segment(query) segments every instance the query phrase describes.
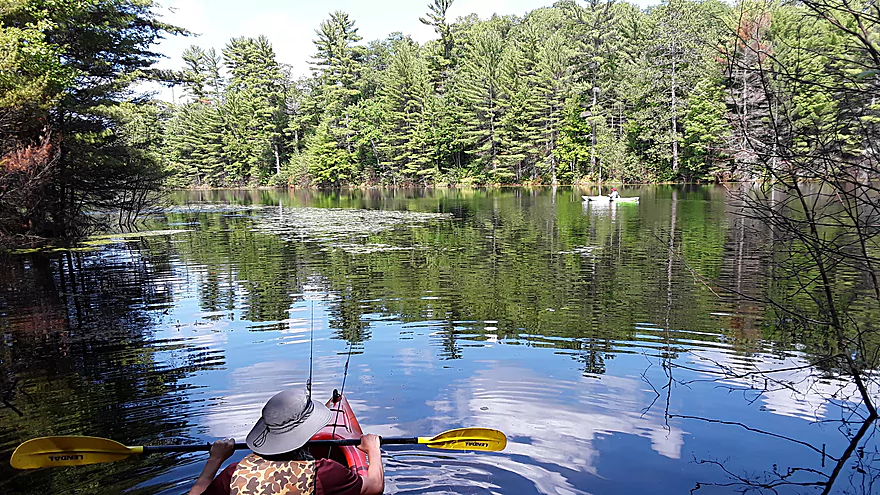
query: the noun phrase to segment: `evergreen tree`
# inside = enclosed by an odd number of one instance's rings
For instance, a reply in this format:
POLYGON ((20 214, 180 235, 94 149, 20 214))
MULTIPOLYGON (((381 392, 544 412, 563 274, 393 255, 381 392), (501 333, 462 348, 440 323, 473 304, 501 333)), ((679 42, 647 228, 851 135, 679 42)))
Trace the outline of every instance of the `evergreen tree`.
POLYGON ((313 160, 316 168, 313 175, 323 184, 329 176, 326 170, 321 169, 324 163, 329 166, 346 170, 347 177, 353 177, 355 136, 350 108, 357 102, 361 93, 357 86, 360 73, 363 49, 353 44, 363 39, 357 33, 357 29, 347 13, 337 10, 331 14, 329 19, 323 21, 316 32, 318 36, 314 43, 318 51, 313 58, 319 82, 317 96, 322 108, 322 115, 316 136, 320 135, 320 146, 309 148, 313 150, 327 150, 331 139, 341 151, 333 152, 332 160, 313 160))
POLYGON ((131 113, 119 108, 132 99, 132 85, 149 78, 160 79, 166 77, 151 66, 159 57, 150 47, 165 34, 184 31, 160 21, 153 0, 87 0, 72 2, 49 0, 22 0, 0 4, 0 89, 13 87, 13 91, 0 93, 0 107, 14 105, 12 113, 0 111, 0 152, 7 153, 34 147, 44 149, 47 168, 41 175, 48 180, 38 193, 39 202, 31 209, 26 205, 15 205, 14 209, 28 209, 26 221, 16 218, 7 226, 13 231, 52 237, 76 236, 94 227, 98 218, 87 213, 95 210, 138 209, 138 204, 132 201, 131 187, 140 187, 145 196, 160 186, 161 172, 159 164, 150 160, 151 156, 132 146, 126 127, 131 113))
POLYGON ((542 39, 538 47, 537 86, 541 94, 540 121, 542 132, 542 145, 544 149, 543 167, 539 170, 547 175, 551 183, 558 183, 557 170, 560 157, 556 151, 566 98, 566 91, 570 75, 570 61, 574 51, 559 32, 555 32, 542 39))
POLYGON ((725 158, 724 146, 727 141, 731 129, 727 119, 727 110, 724 101, 723 89, 719 84, 708 78, 699 81, 689 97, 687 108, 687 113, 684 117, 684 132, 685 142, 690 153, 686 163, 687 172, 689 176, 701 179, 720 179, 723 175, 719 160, 725 158))
POLYGON ((772 151, 762 144, 781 115, 788 115, 803 149, 820 147, 822 135, 844 137, 853 133, 825 125, 839 112, 869 111, 855 104, 841 105, 837 93, 822 88, 853 63, 837 41, 834 16, 801 27, 804 10, 788 4, 760 5, 742 1, 735 16, 728 5, 716 0, 670 0, 645 12, 633 4, 610 0, 566 1, 519 16, 494 16, 483 21, 473 14, 450 21, 451 0, 432 0, 420 22, 433 27, 438 38, 420 46, 399 31, 361 47, 355 22, 344 12, 333 12, 317 29, 312 75, 294 82, 278 63, 266 38, 232 40, 222 55, 229 81, 222 79, 217 54, 193 46, 184 55, 187 98, 168 123, 168 158, 199 183, 266 182, 273 170, 278 176, 284 162, 307 165, 318 184, 337 185, 365 180, 391 184, 451 181, 486 183, 537 181, 554 183, 587 180, 628 180, 713 179, 741 177, 749 163, 772 151), (804 77, 794 79, 809 90, 776 87, 776 82, 761 80, 759 68, 776 64, 799 67, 804 77), (726 43, 728 24, 735 26, 737 42, 726 43), (781 95, 768 102, 767 94, 781 95))
POLYGON ((502 36, 495 29, 485 28, 478 30, 474 35, 468 52, 468 57, 462 71, 462 83, 461 90, 469 106, 470 113, 467 125, 467 137, 474 145, 473 151, 479 158, 478 162, 482 171, 490 172, 494 176, 497 171, 499 162, 500 142, 499 129, 502 110, 500 98, 505 46, 502 36))
POLYGON ((703 77, 716 78, 719 70, 713 45, 721 36, 723 16, 726 8, 721 3, 709 2, 697 3, 684 0, 672 0, 650 12, 645 26, 650 35, 644 39, 644 53, 626 68, 630 75, 626 82, 635 107, 629 129, 638 142, 637 149, 643 158, 654 164, 660 179, 678 179, 680 172, 681 146, 683 139, 682 116, 686 114, 690 92, 703 77))
POLYGON ((171 164, 172 172, 179 175, 175 182, 182 184, 192 183, 198 186, 204 185, 221 186, 226 184, 226 174, 228 167, 224 145, 225 127, 216 104, 202 99, 178 107, 167 125, 166 136, 167 159, 171 164))
POLYGON ((221 74, 221 59, 213 48, 205 50, 197 46, 193 45, 184 50, 182 57, 186 66, 183 72, 184 86, 187 91, 193 98, 213 100, 215 103, 219 103, 219 99, 224 89, 224 82, 221 74))
POLYGON ((221 75, 220 58, 213 48, 206 50, 194 45, 187 48, 182 54, 185 65, 182 76, 185 93, 191 100, 176 107, 168 124, 165 142, 167 157, 172 173, 176 174, 175 183, 183 185, 193 184, 198 186, 205 185, 217 186, 224 185, 228 166, 223 143, 225 131, 225 125, 221 109, 224 103, 225 83, 221 75))
POLYGON ((404 40, 397 43, 394 48, 394 54, 389 65, 384 90, 385 103, 388 110, 387 128, 390 139, 390 160, 393 164, 393 168, 406 180, 425 180, 427 176, 436 175, 437 170, 429 155, 424 152, 429 139, 426 135, 425 104, 431 92, 427 68, 415 43, 409 40, 404 40))
POLYGON ((446 15, 454 0, 434 0, 433 4, 428 5, 429 11, 426 15, 427 19, 424 17, 419 18, 420 22, 434 27, 437 34, 440 35, 443 48, 443 58, 448 61, 451 60, 454 41, 452 31, 449 24, 447 22, 446 15))
POLYGON ((418 18, 421 23, 434 27, 435 32, 440 36, 438 53, 429 56, 433 84, 436 90, 441 93, 445 91, 445 87, 449 78, 449 72, 453 66, 453 51, 455 43, 452 28, 447 19, 447 12, 455 0, 436 0, 428 6, 429 12, 423 17, 418 18))
POLYGON ((497 178, 505 181, 521 181, 524 175, 532 169, 540 153, 539 144, 541 135, 540 120, 540 97, 538 89, 535 85, 537 79, 535 53, 527 54, 517 46, 507 51, 502 68, 502 90, 500 101, 505 111, 500 120, 499 138, 501 147, 500 160, 504 167, 504 173, 497 178))
POLYGON ((317 96, 317 89, 318 83, 317 79, 309 77, 302 77, 288 85, 285 103, 285 110, 288 117, 287 127, 283 130, 288 142, 288 148, 295 153, 302 151, 306 137, 317 127, 321 112, 320 102, 317 96))
POLYGON ((236 128, 229 128, 229 140, 234 143, 233 155, 242 168, 238 172, 243 177, 249 177, 253 180, 259 180, 269 175, 273 167, 275 173, 280 173, 283 150, 283 132, 287 124, 285 85, 285 77, 275 58, 274 50, 265 35, 257 38, 233 38, 223 50, 224 64, 231 75, 227 92, 227 104, 225 109, 227 124, 236 128))
POLYGON ((619 51, 619 31, 614 27, 616 11, 613 0, 590 0, 585 8, 573 3, 564 4, 572 20, 572 33, 577 42, 576 52, 572 58, 574 78, 580 84, 575 87, 588 110, 590 117, 590 144, 589 171, 590 177, 602 179, 596 176, 597 164, 597 154, 596 150, 598 126, 605 124, 605 107, 602 103, 616 79, 614 72, 616 55, 619 51))

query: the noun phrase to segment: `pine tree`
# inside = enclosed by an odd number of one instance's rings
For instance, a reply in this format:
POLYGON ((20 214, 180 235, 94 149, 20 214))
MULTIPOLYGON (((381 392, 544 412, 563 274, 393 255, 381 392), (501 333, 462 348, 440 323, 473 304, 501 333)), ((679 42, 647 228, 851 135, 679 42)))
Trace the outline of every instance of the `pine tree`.
POLYGON ((329 122, 325 120, 318 127, 314 135, 309 141, 307 151, 310 158, 310 172, 315 183, 324 185, 337 186, 349 184, 356 179, 356 168, 350 153, 339 146, 335 135, 331 130, 329 122))
POLYGON ((687 112, 684 116, 684 140, 690 155, 687 159, 686 164, 687 174, 691 177, 700 179, 721 178, 721 171, 718 165, 718 160, 725 156, 722 150, 728 138, 731 128, 727 119, 727 110, 724 100, 723 88, 713 80, 707 78, 699 81, 689 97, 687 107, 687 112))
POLYGON ((540 115, 544 165, 540 170, 549 176, 550 182, 554 184, 558 183, 557 172, 559 157, 556 151, 566 98, 566 91, 571 69, 570 61, 573 54, 572 49, 561 34, 554 32, 541 40, 538 50, 537 83, 541 98, 540 115))
POLYGON ((453 67, 453 51, 455 43, 452 27, 447 20, 447 12, 455 0, 436 0, 428 6, 429 11, 425 17, 420 17, 419 21, 426 25, 432 26, 439 37, 440 49, 438 53, 429 57, 432 81, 436 91, 440 93, 445 92, 449 77, 449 72, 453 67))
POLYGON ((474 147, 473 151, 478 157, 478 162, 481 166, 481 171, 488 172, 494 175, 497 171, 499 162, 498 157, 500 150, 499 129, 502 112, 500 97, 504 55, 504 39, 495 29, 483 28, 475 33, 471 42, 466 63, 462 71, 462 83, 461 90, 465 99, 469 105, 470 114, 468 118, 466 135, 474 147))
POLYGON ((387 128, 390 136, 390 160, 405 180, 424 180, 426 175, 433 175, 437 168, 428 168, 433 164, 430 156, 425 153, 425 146, 428 139, 425 135, 425 102, 429 97, 431 89, 429 84, 427 67, 420 56, 418 47, 410 40, 404 40, 397 43, 394 48, 394 54, 387 70, 387 76, 384 87, 384 98, 388 113, 389 120, 387 128))
POLYGON ((443 56, 447 61, 451 60, 453 45, 454 44, 452 30, 446 19, 446 13, 455 0, 434 0, 433 4, 428 4, 429 12, 426 14, 427 18, 423 17, 419 18, 420 22, 434 27, 436 33, 440 35, 443 48, 443 56))
POLYGON ((166 139, 166 147, 173 172, 178 175, 177 181, 183 184, 187 184, 219 186, 224 184, 227 166, 223 140, 225 129, 225 123, 221 113, 225 84, 220 74, 220 58, 213 48, 206 50, 194 45, 186 49, 183 54, 185 68, 182 74, 185 94, 190 97, 192 101, 177 106, 170 121, 166 139))
POLYGON ((703 77, 718 77, 720 68, 716 60, 716 40, 721 39, 723 17, 727 7, 718 2, 695 3, 684 0, 674 0, 651 11, 643 26, 648 35, 642 38, 642 53, 625 68, 624 84, 633 109, 628 127, 635 142, 635 150, 644 159, 655 165, 657 178, 663 180, 680 178, 683 133, 682 117, 687 114, 688 95, 703 77))
POLYGON ((574 37, 577 41, 577 48, 571 62, 573 66, 573 79, 581 84, 576 89, 590 115, 590 176, 596 179, 597 162, 598 156, 596 151, 598 126, 604 125, 605 115, 603 101, 616 80, 614 72, 616 54, 620 50, 618 35, 619 31, 614 27, 616 12, 614 0, 589 0, 587 7, 581 7, 575 4, 567 4, 567 11, 573 23, 572 29, 574 37))
POLYGON ((179 182, 185 184, 218 186, 224 185, 227 166, 223 140, 224 132, 224 125, 217 108, 213 103, 200 100, 177 107, 168 125, 166 136, 168 154, 167 158, 172 165, 173 172, 180 176, 179 182))
MULTIPOLYGON (((332 160, 326 162, 328 166, 341 167, 346 170, 354 168, 354 152, 355 136, 350 108, 357 103, 360 93, 357 85, 361 69, 362 49, 353 44, 363 39, 357 33, 357 29, 347 13, 337 10, 331 14, 329 19, 323 21, 316 33, 318 37, 314 42, 318 53, 313 57, 319 83, 316 93, 322 108, 322 115, 318 129, 321 139, 321 145, 310 149, 327 149, 328 139, 331 139, 342 152, 334 152, 332 160)), ((316 169, 314 175, 322 181, 326 181, 329 177, 326 170, 316 169)), ((315 166, 319 168, 324 161, 314 160, 315 166)))
POLYGON ((243 165, 240 172, 252 180, 259 181, 268 176, 273 168, 275 173, 280 173, 283 150, 283 132, 287 124, 285 108, 285 77, 275 58, 274 50, 265 35, 257 38, 233 38, 223 50, 224 64, 231 75, 227 92, 227 104, 224 109, 228 123, 237 126, 229 129, 232 139, 236 141, 237 161, 243 165))
POLYGON ((184 87, 188 94, 194 98, 212 100, 218 104, 224 88, 224 82, 220 72, 221 59, 213 48, 205 50, 195 45, 191 45, 181 54, 185 64, 183 73, 184 87))
POLYGON ((539 125, 540 117, 540 96, 535 84, 537 77, 535 69, 535 60, 529 58, 518 45, 507 51, 503 66, 501 104, 506 109, 500 120, 499 138, 501 147, 500 160, 504 166, 504 176, 499 178, 505 181, 520 181, 528 168, 538 157, 541 132, 539 125))
POLYGON ((5 204, 0 209, 0 230, 53 237, 79 236, 101 221, 90 212, 125 209, 131 212, 140 207, 132 200, 135 187, 139 197, 144 197, 160 188, 161 166, 131 144, 131 136, 127 134, 129 118, 137 115, 125 104, 131 99, 134 85, 151 76, 163 80, 165 75, 152 67, 160 56, 151 49, 164 35, 180 33, 184 30, 161 22, 156 2, 149 0, 82 1, 20 0, 2 2, 0 9, 0 152, 4 155, 33 147, 46 151, 46 170, 40 174, 46 185, 33 197, 39 200, 31 205, 18 203, 27 199, 16 194, 23 189, 19 183, 4 189, 14 193, 5 199, 13 202, 10 225, 5 204))
POLYGON ((288 148, 294 153, 302 151, 305 141, 305 137, 314 131, 318 124, 321 112, 320 102, 317 93, 318 82, 316 78, 310 77, 301 77, 288 86, 285 103, 285 109, 288 119, 284 134, 288 142, 288 148))

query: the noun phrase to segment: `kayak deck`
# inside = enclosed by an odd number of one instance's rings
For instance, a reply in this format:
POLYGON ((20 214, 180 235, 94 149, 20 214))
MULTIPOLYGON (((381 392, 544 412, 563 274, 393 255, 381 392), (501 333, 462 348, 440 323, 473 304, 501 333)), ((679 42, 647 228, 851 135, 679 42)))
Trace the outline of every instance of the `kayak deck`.
MULTIPOLYGON (((311 440, 338 440, 355 438, 359 439, 363 433, 358 421, 346 398, 334 390, 333 396, 326 404, 332 414, 330 423, 313 436, 311 440)), ((354 473, 360 475, 365 475, 369 465, 366 453, 354 446, 312 447, 311 452, 315 458, 329 458, 351 468, 354 473)))

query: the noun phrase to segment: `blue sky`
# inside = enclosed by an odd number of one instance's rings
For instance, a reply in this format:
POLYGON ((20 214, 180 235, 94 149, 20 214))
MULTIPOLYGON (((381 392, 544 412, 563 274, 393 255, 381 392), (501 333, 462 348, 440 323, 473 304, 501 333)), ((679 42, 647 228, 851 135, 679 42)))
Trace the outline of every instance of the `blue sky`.
MULTIPOLYGON (((183 64, 179 56, 188 45, 195 44, 206 48, 213 47, 219 51, 231 37, 266 35, 272 43, 280 62, 291 64, 296 75, 308 74, 308 62, 314 51, 315 30, 331 11, 340 10, 349 12, 365 41, 384 38, 393 31, 400 31, 411 36, 417 41, 424 42, 436 36, 432 28, 421 24, 417 18, 425 14, 429 0, 286 0, 164 0, 162 4, 163 20, 188 29, 199 35, 194 37, 174 37, 164 40, 157 50, 169 57, 161 61, 159 66, 165 68, 178 68, 183 64)), ((456 0, 449 13, 452 19, 475 12, 482 18, 488 18, 494 13, 520 15, 540 7, 551 5, 554 0, 456 0)), ((659 0, 629 0, 643 7, 659 3, 659 0)))

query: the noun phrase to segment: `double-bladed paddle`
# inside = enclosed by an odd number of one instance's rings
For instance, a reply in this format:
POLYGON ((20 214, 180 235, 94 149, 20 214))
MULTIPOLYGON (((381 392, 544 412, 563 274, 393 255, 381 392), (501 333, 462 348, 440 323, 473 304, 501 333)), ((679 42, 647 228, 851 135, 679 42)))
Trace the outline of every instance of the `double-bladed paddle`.
MULTIPOLYGON (((184 445, 136 446, 130 447, 106 438, 83 436, 56 436, 31 439, 18 446, 9 461, 14 469, 33 469, 47 467, 74 466, 93 464, 121 460, 133 455, 167 452, 193 452, 210 450, 211 444, 184 445)), ((506 447, 507 439, 503 432, 487 428, 461 428, 446 431, 433 437, 380 437, 381 444, 421 444, 430 448, 452 450, 501 451, 506 447)), ((314 440, 307 443, 308 446, 350 446, 360 444, 360 438, 340 440, 314 440)), ((235 443, 235 449, 244 449, 248 447, 243 443, 235 443)))

